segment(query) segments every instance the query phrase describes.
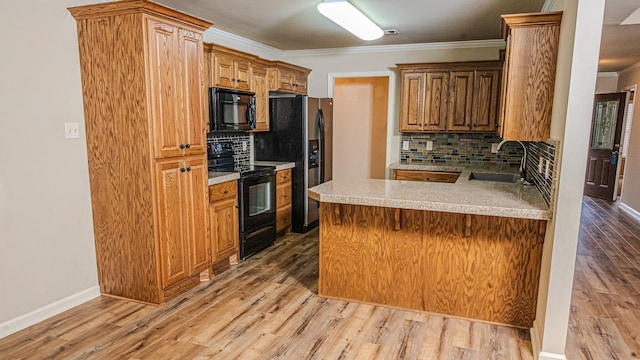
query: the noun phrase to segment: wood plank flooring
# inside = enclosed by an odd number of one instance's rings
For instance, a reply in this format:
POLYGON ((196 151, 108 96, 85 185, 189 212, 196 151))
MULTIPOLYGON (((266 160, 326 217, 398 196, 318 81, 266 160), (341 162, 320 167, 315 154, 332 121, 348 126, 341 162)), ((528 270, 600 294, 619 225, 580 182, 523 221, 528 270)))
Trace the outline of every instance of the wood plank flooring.
POLYGON ((581 223, 574 281, 566 352, 568 359, 640 359, 640 224, 628 214, 618 208, 618 203, 584 196, 582 210, 581 223))
POLYGON ((369 305, 326 299, 317 296, 318 237, 317 230, 304 235, 294 233, 279 240, 276 245, 215 277, 212 282, 204 282, 160 308, 104 297, 93 300, 15 334, 0 340, 0 359, 290 359, 533 359, 528 331, 483 323, 369 305))
MULTIPOLYGON (((160 308, 104 297, 96 299, 0 340, 0 359, 315 359, 533 359, 528 331, 440 316, 326 299, 317 297, 317 231, 306 234, 293 234, 280 239, 276 245, 172 300, 160 308)), ((640 225, 613 203, 585 197, 570 319, 567 353, 568 359, 634 359, 640 355, 640 295, 640 225)))

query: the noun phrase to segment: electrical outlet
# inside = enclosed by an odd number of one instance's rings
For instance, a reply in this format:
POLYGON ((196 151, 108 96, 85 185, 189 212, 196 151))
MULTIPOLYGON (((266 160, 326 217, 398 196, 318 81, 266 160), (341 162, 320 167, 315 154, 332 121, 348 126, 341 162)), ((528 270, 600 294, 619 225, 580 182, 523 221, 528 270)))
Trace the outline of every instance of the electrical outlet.
POLYGON ((247 141, 243 141, 242 143, 242 147, 243 151, 247 151, 247 145, 248 147, 247 141))
POLYGON ((538 169, 538 173, 542 174, 543 172, 543 160, 545 160, 541 157, 539 158, 538 169))
POLYGON ((430 141, 430 140, 426 142, 426 149, 427 151, 431 151, 433 148, 433 141, 430 141))
POLYGON ((72 123, 65 123, 65 138, 70 139, 80 138, 79 131, 79 125, 76 121, 72 123))
POLYGON ((495 154, 498 153, 498 148, 497 150, 498 144, 496 143, 492 143, 491 149, 491 153, 495 154))
POLYGON ((405 140, 406 141, 402 141, 402 150, 409 150, 409 141, 405 140))
POLYGON ((545 171, 545 179, 549 179, 550 177, 550 160, 546 160, 545 171))

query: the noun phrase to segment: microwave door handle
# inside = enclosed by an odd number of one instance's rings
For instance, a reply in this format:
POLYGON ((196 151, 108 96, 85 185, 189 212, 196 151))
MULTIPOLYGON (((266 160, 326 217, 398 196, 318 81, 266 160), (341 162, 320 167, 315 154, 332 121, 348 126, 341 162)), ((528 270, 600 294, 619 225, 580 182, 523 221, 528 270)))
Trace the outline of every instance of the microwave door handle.
POLYGON ((251 129, 255 129, 256 125, 255 112, 255 105, 253 100, 252 98, 247 105, 246 114, 247 122, 250 128, 251 129))

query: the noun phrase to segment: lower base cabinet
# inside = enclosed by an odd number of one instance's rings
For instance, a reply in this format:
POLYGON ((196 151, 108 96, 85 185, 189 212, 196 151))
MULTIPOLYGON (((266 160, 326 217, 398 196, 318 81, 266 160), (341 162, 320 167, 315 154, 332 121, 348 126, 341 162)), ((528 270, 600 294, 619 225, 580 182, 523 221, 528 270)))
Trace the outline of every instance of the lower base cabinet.
POLYGON ((393 180, 400 180, 413 181, 432 182, 455 183, 461 172, 430 171, 414 170, 399 170, 395 169, 393 173, 393 180))
POLYGON ((279 234, 291 232, 292 218, 292 211, 291 198, 292 194, 291 169, 277 171, 276 178, 276 232, 279 234))
POLYGON ((229 263, 237 263, 239 256, 239 218, 237 186, 236 180, 215 185, 209 186, 210 227, 211 257, 213 264, 223 261, 229 261, 229 263))

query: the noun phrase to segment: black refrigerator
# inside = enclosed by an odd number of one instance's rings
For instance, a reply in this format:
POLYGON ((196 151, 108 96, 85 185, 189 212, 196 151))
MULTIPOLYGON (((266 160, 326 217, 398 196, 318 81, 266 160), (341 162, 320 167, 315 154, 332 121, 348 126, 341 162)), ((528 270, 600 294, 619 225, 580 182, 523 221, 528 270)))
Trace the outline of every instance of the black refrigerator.
POLYGON ((318 202, 308 197, 308 188, 312 187, 332 179, 332 139, 333 101, 329 98, 314 98, 303 95, 271 95, 269 101, 270 131, 254 133, 254 155, 256 160, 295 162, 295 167, 292 171, 292 231, 299 233, 304 233, 316 227, 318 223, 319 213, 319 206, 318 202))

